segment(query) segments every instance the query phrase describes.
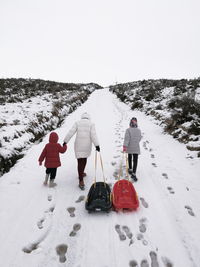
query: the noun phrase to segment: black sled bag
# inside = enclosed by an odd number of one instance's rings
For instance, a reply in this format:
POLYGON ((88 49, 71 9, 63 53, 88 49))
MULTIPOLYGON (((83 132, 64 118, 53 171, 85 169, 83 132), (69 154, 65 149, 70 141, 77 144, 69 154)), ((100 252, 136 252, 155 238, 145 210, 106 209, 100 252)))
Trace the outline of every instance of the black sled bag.
POLYGON ((88 212, 97 211, 106 211, 106 212, 110 211, 112 207, 112 203, 111 190, 108 184, 104 182, 96 182, 92 184, 88 193, 87 199, 85 205, 86 210, 90 211, 88 212))

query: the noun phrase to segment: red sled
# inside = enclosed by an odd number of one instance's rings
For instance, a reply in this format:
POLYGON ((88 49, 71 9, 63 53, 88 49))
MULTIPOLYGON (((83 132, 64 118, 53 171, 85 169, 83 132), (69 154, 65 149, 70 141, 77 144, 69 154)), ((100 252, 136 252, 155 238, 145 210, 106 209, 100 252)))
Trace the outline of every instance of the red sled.
POLYGON ((129 180, 128 180, 123 179, 118 181, 114 184, 112 196, 113 202, 113 206, 114 210, 118 211, 121 210, 131 210, 129 211, 135 210, 139 207, 139 203, 138 199, 137 194, 133 185, 129 180))

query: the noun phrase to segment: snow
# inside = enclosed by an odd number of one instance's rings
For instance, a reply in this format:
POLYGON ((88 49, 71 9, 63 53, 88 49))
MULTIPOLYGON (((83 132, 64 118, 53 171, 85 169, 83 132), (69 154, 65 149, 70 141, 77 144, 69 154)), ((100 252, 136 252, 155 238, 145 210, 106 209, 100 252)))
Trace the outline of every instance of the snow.
MULTIPOLYGON (((61 156, 62 165, 58 170, 56 179, 57 185, 54 189, 43 186, 43 182, 45 175, 45 168, 38 165, 38 158, 44 146, 48 141, 48 134, 40 144, 33 145, 26 154, 8 173, 3 175, 0 180, 0 238, 1 242, 0 257, 0 266, 9 267, 42 267, 46 266, 51 267, 65 266, 72 267, 96 267, 149 266, 156 267, 160 266, 195 267, 200 266, 200 245, 199 241, 200 231, 199 225, 200 207, 200 182, 199 178, 200 168, 199 159, 193 157, 193 152, 188 151, 185 146, 164 133, 161 127, 155 123, 155 119, 140 112, 133 111, 125 104, 120 102, 107 88, 94 91, 83 105, 67 117, 62 127, 56 130, 59 136, 59 141, 61 144, 66 134, 76 120, 80 119, 82 113, 87 111, 95 123, 101 149, 101 155, 103 159, 104 172, 108 183, 113 185, 115 181, 114 173, 118 172, 123 157, 122 150, 123 137, 131 117, 136 115, 143 135, 137 173, 138 181, 134 185, 139 197, 140 205, 137 211, 132 212, 88 213, 85 209, 85 201, 88 191, 94 180, 95 169, 94 164, 95 150, 88 160, 86 169, 87 175, 85 179, 86 187, 85 191, 81 191, 78 187, 77 166, 73 146, 74 138, 69 142, 67 152, 61 156), (60 246, 66 244, 66 261, 62 263, 59 259, 60 246), (82 226, 75 236, 69 236, 75 223, 82 226), (116 224, 120 226, 121 232, 127 238, 121 242, 119 234, 115 228, 116 224), (74 217, 72 212, 69 208, 74 208, 74 217), (126 226, 131 233, 125 232, 126 226)), ((97 180, 101 182, 102 178, 101 168, 98 164, 97 180)))
POLYGON ((165 98, 171 99, 170 98, 170 96, 171 98, 174 92, 174 87, 165 87, 161 92, 162 96, 165 98))
POLYGON ((196 91, 195 99, 196 101, 200 101, 200 88, 197 88, 196 91))
POLYGON ((2 147, 1 148, 1 155, 5 158, 9 156, 14 153, 14 149, 23 147, 28 144, 32 137, 32 133, 27 133, 26 130, 30 123, 36 118, 37 114, 43 113, 46 117, 50 116, 50 112, 52 109, 52 103, 49 101, 45 101, 52 96, 50 94, 46 94, 42 96, 33 97, 29 99, 23 101, 23 103, 7 103, 4 105, 0 105, 0 110, 1 116, 0 121, 0 125, 3 125, 0 130, 0 138, 2 147), (22 135, 19 139, 19 134, 22 135), (17 138, 14 137, 17 136, 17 138))

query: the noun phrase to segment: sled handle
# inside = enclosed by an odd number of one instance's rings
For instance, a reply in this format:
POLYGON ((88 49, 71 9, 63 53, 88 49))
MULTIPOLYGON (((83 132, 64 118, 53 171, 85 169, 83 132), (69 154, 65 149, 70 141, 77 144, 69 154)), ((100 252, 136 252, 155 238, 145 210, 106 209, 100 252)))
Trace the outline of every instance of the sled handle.
POLYGON ((127 153, 123 152, 123 154, 121 162, 119 172, 118 179, 119 181, 122 174, 122 166, 124 159, 126 163, 126 176, 128 177, 128 181, 130 181, 130 177, 128 171, 128 162, 127 153))
MULTIPOLYGON (((102 156, 101 158, 101 154, 99 151, 99 154, 101 166, 103 176, 104 184, 105 186, 105 178, 103 165, 102 156)), ((96 187, 96 178, 97 164, 97 151, 95 151, 95 177, 94 182, 96 187)))

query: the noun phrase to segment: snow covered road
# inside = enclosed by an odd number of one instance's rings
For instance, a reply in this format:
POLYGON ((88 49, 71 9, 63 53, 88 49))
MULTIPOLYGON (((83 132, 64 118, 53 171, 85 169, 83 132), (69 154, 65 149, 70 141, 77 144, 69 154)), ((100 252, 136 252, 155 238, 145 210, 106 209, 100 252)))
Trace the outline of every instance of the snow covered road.
MULTIPOLYGON (((139 209, 135 212, 118 213, 114 212, 89 214, 85 209, 85 199, 89 189, 94 180, 94 148, 86 166, 87 177, 85 178, 86 190, 82 192, 78 187, 77 167, 73 147, 73 139, 69 142, 67 152, 61 156, 62 166, 58 170, 56 179, 57 187, 49 188, 42 186, 46 168, 38 166, 38 158, 44 146, 48 140, 48 136, 39 144, 33 146, 24 158, 19 161, 11 171, 0 178, 0 266, 7 267, 55 267, 59 266, 76 267, 122 267, 127 266, 156 267, 160 266, 169 267, 200 267, 200 244, 199 240, 200 232, 200 181, 199 177, 200 169, 199 159, 190 158, 190 154, 183 144, 179 143, 170 136, 164 135, 160 126, 156 124, 154 119, 140 112, 133 111, 126 105, 122 103, 106 89, 96 90, 82 106, 68 116, 61 128, 56 130, 61 145, 66 134, 76 120, 80 119, 82 113, 87 111, 96 125, 96 130, 100 143, 105 175, 109 184, 114 185, 122 158, 122 148, 124 133, 129 124, 130 118, 134 116, 138 118, 138 122, 143 135, 137 173, 139 180, 134 184, 140 201, 139 209), (66 259, 61 257, 63 252, 66 259)), ((97 180, 102 181, 101 169, 99 165, 97 180)))

